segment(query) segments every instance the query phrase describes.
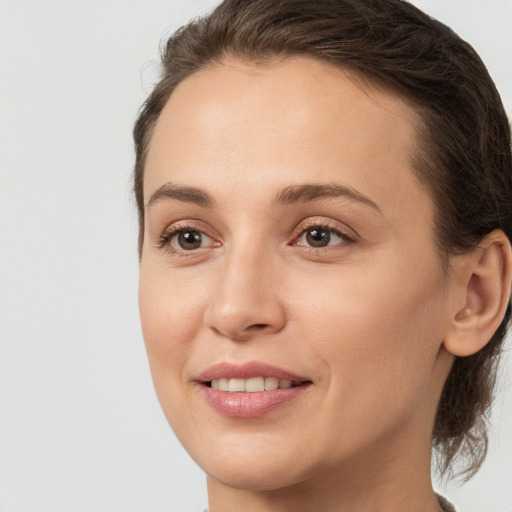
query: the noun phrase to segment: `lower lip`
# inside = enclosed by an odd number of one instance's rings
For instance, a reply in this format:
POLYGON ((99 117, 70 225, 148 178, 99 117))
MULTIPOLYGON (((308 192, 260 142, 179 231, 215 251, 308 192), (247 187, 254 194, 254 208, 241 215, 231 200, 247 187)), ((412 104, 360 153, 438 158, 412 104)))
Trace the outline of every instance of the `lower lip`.
POLYGON ((217 390, 202 384, 202 390, 207 402, 213 409, 222 414, 229 417, 240 418, 256 418, 261 417, 269 413, 275 409, 295 399, 310 387, 309 383, 291 388, 259 392, 230 392, 217 390))

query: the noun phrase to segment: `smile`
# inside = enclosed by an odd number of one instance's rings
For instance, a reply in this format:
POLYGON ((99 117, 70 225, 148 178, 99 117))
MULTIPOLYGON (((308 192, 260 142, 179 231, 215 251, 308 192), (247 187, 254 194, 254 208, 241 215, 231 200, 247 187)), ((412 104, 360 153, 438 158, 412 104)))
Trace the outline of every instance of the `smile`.
POLYGON ((277 408, 294 401, 312 387, 313 382, 307 378, 300 376, 278 367, 261 362, 249 362, 242 364, 220 363, 204 371, 197 379, 203 398, 212 409, 221 415, 233 418, 258 418, 266 415, 277 408))

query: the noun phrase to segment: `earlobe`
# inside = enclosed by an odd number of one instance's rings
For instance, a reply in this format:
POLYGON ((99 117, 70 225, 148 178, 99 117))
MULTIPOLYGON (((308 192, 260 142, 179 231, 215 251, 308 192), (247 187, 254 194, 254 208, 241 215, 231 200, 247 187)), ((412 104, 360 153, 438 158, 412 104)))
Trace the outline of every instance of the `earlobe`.
POLYGON ((459 273, 458 279, 462 281, 461 291, 457 301, 450 327, 444 339, 444 347, 454 355, 462 357, 471 355, 477 352, 487 344, 503 320, 510 299, 512 276, 512 252, 509 240, 501 230, 496 230, 486 236, 471 253, 463 256, 466 262, 454 271, 459 273))

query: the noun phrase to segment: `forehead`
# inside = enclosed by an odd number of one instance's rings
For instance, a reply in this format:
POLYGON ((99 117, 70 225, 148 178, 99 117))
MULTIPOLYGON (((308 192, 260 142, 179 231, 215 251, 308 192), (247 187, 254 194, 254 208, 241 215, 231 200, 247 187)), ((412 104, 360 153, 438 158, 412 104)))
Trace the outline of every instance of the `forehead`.
POLYGON ((187 185, 202 186, 206 180, 220 191, 241 182, 257 188, 273 185, 283 187, 291 183, 333 181, 337 177, 350 186, 375 191, 377 197, 387 190, 396 194, 412 185, 418 187, 411 165, 416 136, 414 110, 396 96, 360 80, 352 74, 311 58, 295 57, 258 65, 246 64, 233 60, 201 70, 180 83, 169 99, 156 124, 147 157, 144 187, 146 201, 157 187, 170 180, 184 181, 187 185))

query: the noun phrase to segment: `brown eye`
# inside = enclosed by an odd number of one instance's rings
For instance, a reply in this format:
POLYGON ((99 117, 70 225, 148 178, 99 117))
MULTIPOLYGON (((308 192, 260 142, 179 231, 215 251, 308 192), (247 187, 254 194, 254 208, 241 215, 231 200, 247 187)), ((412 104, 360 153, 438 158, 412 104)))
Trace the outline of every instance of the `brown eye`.
POLYGON ((184 230, 179 232, 175 234, 171 241, 171 245, 175 248, 188 251, 191 250, 198 249, 205 246, 211 239, 202 233, 198 231, 194 230, 184 230))
POLYGON ((314 248, 324 248, 330 246, 342 244, 350 242, 350 238, 332 228, 319 226, 312 226, 312 227, 305 229, 297 240, 296 245, 314 248))
POLYGON ((309 229, 305 232, 305 238, 308 244, 313 247, 323 247, 328 246, 331 239, 330 231, 322 228, 317 227, 309 229))

